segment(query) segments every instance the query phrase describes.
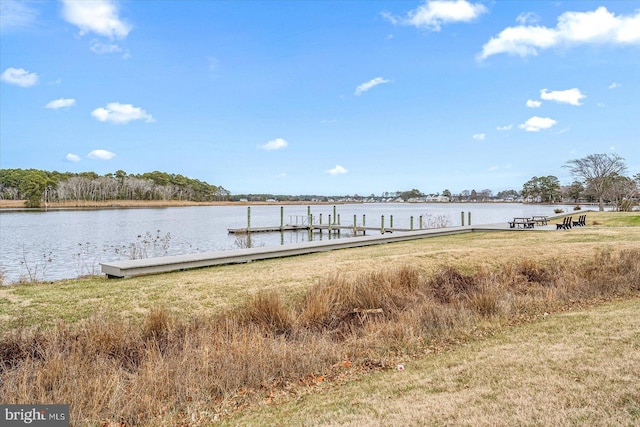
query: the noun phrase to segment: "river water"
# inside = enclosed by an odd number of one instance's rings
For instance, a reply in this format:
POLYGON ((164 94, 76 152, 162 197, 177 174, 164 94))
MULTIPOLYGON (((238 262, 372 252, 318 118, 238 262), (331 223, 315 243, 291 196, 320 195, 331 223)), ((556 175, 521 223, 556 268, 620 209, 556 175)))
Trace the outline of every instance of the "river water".
MULTIPOLYGON (((191 207, 72 210, 0 210, 0 269, 4 285, 18 281, 44 280, 49 281, 100 273, 100 262, 134 258, 236 249, 247 246, 246 240, 228 233, 228 228, 245 228, 248 221, 248 206, 195 206, 191 207)), ((559 208, 569 212, 573 207, 564 205, 539 205, 480 203, 469 204, 374 203, 366 204, 313 205, 310 209, 316 224, 322 216, 325 225, 335 212, 339 215, 341 224, 352 224, 354 215, 361 226, 365 214, 367 226, 379 227, 384 214, 385 227, 389 228, 392 215, 394 228, 409 228, 412 215, 415 229, 419 228, 419 217, 423 216, 423 227, 460 226, 462 211, 467 224, 470 211, 472 224, 483 224, 505 222, 515 217, 528 217, 534 215, 554 215, 554 209, 559 208)), ((309 240, 309 232, 300 231, 282 233, 254 233, 251 240, 252 246, 269 246, 304 242, 309 240)), ((275 204, 250 207, 251 227, 280 226, 282 208, 275 204)), ((285 205, 282 216, 285 224, 301 224, 307 219, 308 205, 285 205)), ((352 236, 347 232, 342 232, 341 236, 352 236)), ((322 238, 315 233, 313 239, 322 238)))

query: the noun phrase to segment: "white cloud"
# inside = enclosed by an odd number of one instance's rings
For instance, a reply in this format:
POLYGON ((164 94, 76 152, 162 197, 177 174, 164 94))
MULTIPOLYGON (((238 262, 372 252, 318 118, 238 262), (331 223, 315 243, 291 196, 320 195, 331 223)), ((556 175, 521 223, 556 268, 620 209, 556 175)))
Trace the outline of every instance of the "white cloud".
POLYGON ((542 104, 542 102, 541 101, 531 100, 527 100, 526 105, 527 107, 532 108, 539 108, 542 104))
POLYGON ((466 0, 429 0, 417 8, 409 12, 405 18, 396 18, 387 13, 383 15, 394 24, 409 25, 434 31, 440 31, 443 24, 458 22, 469 22, 475 19, 482 14, 487 12, 487 8, 483 5, 479 3, 473 4, 466 0))
POLYGON ((38 83, 38 77, 36 73, 29 72, 22 68, 17 69, 12 67, 5 70, 0 76, 0 80, 1 80, 7 83, 23 87, 29 87, 34 85, 38 83))
POLYGON ((28 27, 34 24, 39 13, 34 9, 28 6, 27 2, 14 0, 2 0, 0 3, 0 27, 3 30, 7 29, 28 27))
POLYGON ((335 167, 325 172, 331 175, 337 175, 344 174, 348 173, 348 170, 344 168, 344 167, 340 165, 336 165, 335 167))
POLYGON ((512 129, 513 128, 513 124, 508 124, 510 125, 498 126, 495 128, 499 131, 507 131, 512 129))
POLYGON ((138 107, 135 107, 130 104, 110 103, 104 108, 101 107, 94 110, 91 115, 101 122, 107 122, 107 121, 119 124, 125 124, 133 120, 143 120, 147 122, 152 122, 154 121, 153 117, 144 110, 138 107))
POLYGON ((88 1, 66 0, 62 0, 63 6, 63 18, 68 22, 76 26, 80 29, 80 34, 83 35, 91 32, 112 39, 124 39, 131 30, 131 26, 122 20, 118 15, 118 10, 117 6, 113 1, 107 0, 94 0, 88 1))
POLYGON ((622 85, 616 82, 613 82, 612 84, 608 86, 609 89, 613 89, 620 88, 622 85))
POLYGON ((560 103, 566 103, 572 105, 577 106, 581 105, 580 100, 586 97, 578 88, 567 89, 569 90, 557 91, 553 91, 549 92, 545 89, 541 90, 541 99, 554 101, 560 103))
POLYGON ((477 57, 481 60, 485 59, 492 55, 503 53, 522 56, 537 55, 539 51, 558 46, 570 46, 582 44, 640 44, 640 9, 633 14, 626 16, 613 14, 604 7, 599 7, 595 11, 587 12, 566 12, 559 16, 555 29, 536 25, 523 25, 507 28, 491 39, 483 46, 482 51, 477 57))
POLYGON ((475 140, 481 141, 485 140, 486 136, 486 134, 484 133, 477 133, 479 134, 475 134, 471 137, 475 140))
POLYGON ((269 151, 278 150, 286 148, 288 146, 288 142, 282 138, 278 138, 269 141, 263 145, 259 145, 258 148, 269 151))
POLYGON ((68 153, 65 158, 67 161, 74 162, 78 162, 81 160, 79 156, 75 154, 69 153, 68 153))
POLYGON ((112 152, 105 150, 101 149, 97 149, 92 151, 86 156, 91 159, 104 160, 110 160, 117 156, 116 155, 116 154, 112 152))
POLYGON ((546 129, 550 128, 556 124, 558 124, 556 120, 550 118, 546 118, 535 116, 533 116, 518 127, 528 132, 537 132, 542 129, 546 129))
POLYGON ((54 100, 49 102, 45 107, 45 108, 52 109, 67 108, 72 106, 75 105, 75 99, 69 99, 59 98, 61 99, 54 100))
POLYGON ((540 18, 536 13, 530 12, 524 12, 519 15, 516 19, 517 22, 522 25, 531 24, 535 24, 539 22, 540 18))
POLYGON ((95 39, 91 41, 90 49, 95 53, 100 54, 117 53, 122 52, 122 48, 117 45, 112 43, 106 44, 102 43, 95 39))
POLYGON ((390 80, 385 79, 381 77, 378 77, 373 79, 358 86, 355 91, 355 95, 358 96, 376 86, 381 84, 385 84, 390 82, 390 80))

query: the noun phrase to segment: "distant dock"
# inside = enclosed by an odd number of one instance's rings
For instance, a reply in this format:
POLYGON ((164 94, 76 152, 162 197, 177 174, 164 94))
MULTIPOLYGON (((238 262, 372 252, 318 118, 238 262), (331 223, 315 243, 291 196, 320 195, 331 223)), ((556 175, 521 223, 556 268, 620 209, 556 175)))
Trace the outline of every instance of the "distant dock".
POLYGON ((341 230, 345 230, 354 232, 354 234, 360 233, 364 233, 367 231, 376 231, 382 233, 403 232, 414 231, 406 228, 392 228, 370 227, 366 227, 355 225, 323 224, 317 224, 315 225, 286 225, 281 227, 275 226, 271 227, 241 228, 228 229, 229 234, 267 233, 274 232, 297 231, 320 231, 338 232, 341 230))

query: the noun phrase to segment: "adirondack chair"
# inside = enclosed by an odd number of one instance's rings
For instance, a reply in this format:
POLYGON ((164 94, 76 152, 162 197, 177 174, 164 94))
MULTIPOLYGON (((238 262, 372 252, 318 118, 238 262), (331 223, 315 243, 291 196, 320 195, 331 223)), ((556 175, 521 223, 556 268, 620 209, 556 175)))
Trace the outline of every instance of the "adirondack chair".
POLYGON ((582 227, 582 215, 580 215, 577 221, 573 221, 571 224, 575 227, 582 227))
POLYGON ((562 229, 568 229, 572 227, 572 217, 565 217, 562 223, 558 223, 556 224, 557 228, 557 230, 562 229))

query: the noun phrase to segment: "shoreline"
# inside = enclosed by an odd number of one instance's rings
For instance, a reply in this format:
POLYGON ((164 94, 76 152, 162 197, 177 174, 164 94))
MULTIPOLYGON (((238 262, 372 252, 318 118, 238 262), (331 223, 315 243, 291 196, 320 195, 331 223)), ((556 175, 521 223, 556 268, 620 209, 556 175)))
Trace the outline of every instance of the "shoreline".
POLYGON ((26 200, 0 200, 0 209, 50 210, 63 209, 108 209, 131 208, 159 208, 180 207, 203 206, 243 206, 266 205, 329 205, 344 204, 344 202, 291 201, 279 201, 275 202, 257 201, 220 201, 204 202, 168 200, 153 200, 149 201, 129 200, 95 201, 75 201, 55 202, 36 208, 28 208, 25 206, 26 200))
MULTIPOLYGON (((215 201, 205 202, 170 200, 121 200, 99 201, 90 201, 78 200, 48 203, 47 205, 36 208, 29 208, 25 206, 26 200, 4 200, 0 199, 0 210, 51 210, 74 209, 110 209, 133 208, 159 208, 205 206, 258 206, 263 205, 267 206, 296 205, 332 205, 355 204, 363 204, 366 202, 361 202, 351 201, 347 202, 341 201, 330 201, 325 202, 319 201, 215 201)), ((475 203, 482 204, 486 203, 497 204, 524 204, 555 205, 547 203, 532 203, 499 201, 481 202, 456 202, 402 202, 409 204, 435 204, 442 205, 462 203, 475 203)), ((562 202, 563 205, 568 205, 591 206, 591 204, 580 203, 562 202)))

